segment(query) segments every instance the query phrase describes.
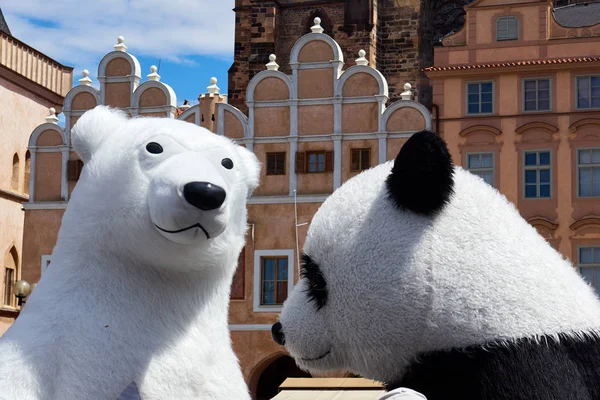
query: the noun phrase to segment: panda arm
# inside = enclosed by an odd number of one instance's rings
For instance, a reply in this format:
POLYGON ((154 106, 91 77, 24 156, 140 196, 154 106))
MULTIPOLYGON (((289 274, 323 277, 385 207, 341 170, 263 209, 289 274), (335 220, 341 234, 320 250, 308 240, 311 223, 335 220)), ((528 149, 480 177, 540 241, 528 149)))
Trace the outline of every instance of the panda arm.
POLYGON ((411 389, 403 388, 399 388, 386 393, 378 400, 427 400, 425 396, 411 389))

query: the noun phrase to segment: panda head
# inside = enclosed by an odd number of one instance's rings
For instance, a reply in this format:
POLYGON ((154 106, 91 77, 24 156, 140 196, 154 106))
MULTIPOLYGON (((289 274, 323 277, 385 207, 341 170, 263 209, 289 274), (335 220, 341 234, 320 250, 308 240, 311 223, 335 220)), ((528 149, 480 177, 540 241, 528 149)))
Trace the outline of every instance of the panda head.
POLYGON ((325 201, 313 218, 304 244, 299 281, 285 303, 279 321, 271 327, 274 341, 284 344, 300 368, 314 373, 342 369, 385 383, 402 377, 404 369, 420 355, 429 352, 539 335, 600 326, 599 307, 592 291, 569 265, 519 214, 515 207, 501 194, 478 177, 454 165, 444 141, 428 130, 415 134, 405 143, 395 160, 372 168, 347 181, 325 201))

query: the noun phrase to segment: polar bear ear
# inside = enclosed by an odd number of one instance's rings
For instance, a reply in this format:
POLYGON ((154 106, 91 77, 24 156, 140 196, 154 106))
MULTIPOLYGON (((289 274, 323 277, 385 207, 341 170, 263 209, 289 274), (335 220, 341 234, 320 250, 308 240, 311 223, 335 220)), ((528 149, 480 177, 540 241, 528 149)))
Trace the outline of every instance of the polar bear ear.
POLYGON ((236 150, 239 156, 241 161, 241 165, 240 170, 242 172, 244 181, 248 189, 248 197, 250 197, 253 191, 258 187, 260 180, 260 176, 261 164, 255 154, 243 146, 237 145, 236 150))
POLYGON ((93 154, 107 138, 128 120, 124 112, 104 106, 98 106, 84 113, 76 123, 71 132, 71 143, 74 149, 84 163, 88 162, 91 158, 93 154))

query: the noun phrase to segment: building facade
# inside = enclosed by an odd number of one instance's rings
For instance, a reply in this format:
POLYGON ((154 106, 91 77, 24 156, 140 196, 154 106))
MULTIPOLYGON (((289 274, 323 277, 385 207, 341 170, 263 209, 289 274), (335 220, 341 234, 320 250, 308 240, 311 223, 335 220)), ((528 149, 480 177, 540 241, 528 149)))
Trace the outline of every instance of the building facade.
POLYGON ((0 296, 0 335, 7 329, 17 315, 16 304, 12 286, 21 276, 24 215, 21 204, 28 201, 30 184, 30 165, 31 157, 28 148, 28 140, 33 128, 39 124, 48 113, 50 107, 60 112, 66 94, 72 85, 72 68, 63 65, 34 49, 13 36, 0 10, 0 125, 1 129, 0 152, 0 252, 0 278, 0 296))
POLYGON ((431 87, 422 69, 433 64, 433 47, 440 37, 460 28, 463 22, 464 14, 461 6, 473 0, 246 0, 235 0, 235 48, 234 61, 229 71, 228 89, 229 103, 246 113, 246 89, 253 76, 262 70, 270 54, 277 54, 282 73, 290 74, 293 65, 290 61, 291 50, 298 38, 305 34, 313 24, 314 18, 319 17, 325 33, 332 37, 340 46, 347 66, 352 66, 359 50, 365 50, 367 61, 387 78, 390 101, 400 100, 405 82, 412 82, 416 100, 428 107, 431 105, 431 87))
POLYGON ((153 66, 142 84, 140 64, 120 38, 113 51, 105 55, 98 67, 99 89, 94 88, 86 70, 79 83, 66 94, 63 111, 66 119, 64 129, 51 119, 34 129, 29 140, 31 156, 31 185, 29 201, 24 204, 25 216, 23 279, 35 284, 46 268, 51 268, 51 256, 63 214, 82 167, 70 144, 70 130, 84 112, 100 104, 121 108, 131 116, 154 116, 175 118, 206 127, 217 134, 226 136, 253 151, 263 164, 261 183, 249 201, 249 230, 231 290, 230 327, 233 345, 253 395, 258 399, 271 398, 277 393, 277 386, 288 376, 307 377, 271 338, 270 327, 276 321, 284 300, 297 282, 299 258, 308 225, 321 203, 346 180, 370 167, 394 158, 403 144, 414 132, 431 127, 431 114, 424 106, 414 101, 410 85, 405 85, 401 100, 389 103, 387 81, 379 71, 370 66, 364 50, 358 50, 351 67, 346 67, 342 49, 334 39, 326 33, 316 17, 308 32, 299 38, 289 51, 290 75, 282 72, 274 54, 268 57, 269 62, 250 80, 245 94, 247 114, 227 103, 227 96, 221 94, 214 78, 197 105, 176 108, 176 93, 160 79, 153 66))
POLYGON ((425 69, 432 82, 435 103, 440 109, 439 128, 441 136, 447 141, 455 162, 481 176, 517 206, 521 214, 558 250, 572 261, 584 277, 600 292, 600 4, 576 4, 554 9, 549 1, 531 0, 517 3, 504 0, 478 0, 466 7, 466 23, 462 30, 443 39, 443 47, 435 48, 435 66, 425 69))

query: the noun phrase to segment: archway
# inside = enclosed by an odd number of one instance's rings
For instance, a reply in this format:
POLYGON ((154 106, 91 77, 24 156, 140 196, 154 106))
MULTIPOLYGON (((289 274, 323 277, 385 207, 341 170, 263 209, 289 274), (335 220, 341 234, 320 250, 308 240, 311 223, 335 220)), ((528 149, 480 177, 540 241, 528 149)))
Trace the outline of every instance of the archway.
POLYGON ((263 370, 257 383, 255 400, 267 400, 271 399, 277 395, 279 386, 288 378, 312 377, 309 373, 303 371, 297 367, 293 359, 289 356, 283 355, 272 362, 263 370))
POLYGON ((15 153, 13 157, 12 166, 11 186, 11 190, 16 191, 18 191, 19 187, 19 158, 17 153, 15 153))
POLYGON ((4 263, 4 271, 3 284, 4 288, 3 295, 2 305, 13 306, 15 299, 13 295, 13 285, 17 278, 18 268, 19 259, 17 250, 15 246, 12 246, 10 250, 5 254, 4 263))
POLYGON ((29 195, 30 178, 31 162, 31 155, 29 150, 27 150, 25 157, 25 162, 24 183, 24 187, 23 192, 28 195, 29 195))

